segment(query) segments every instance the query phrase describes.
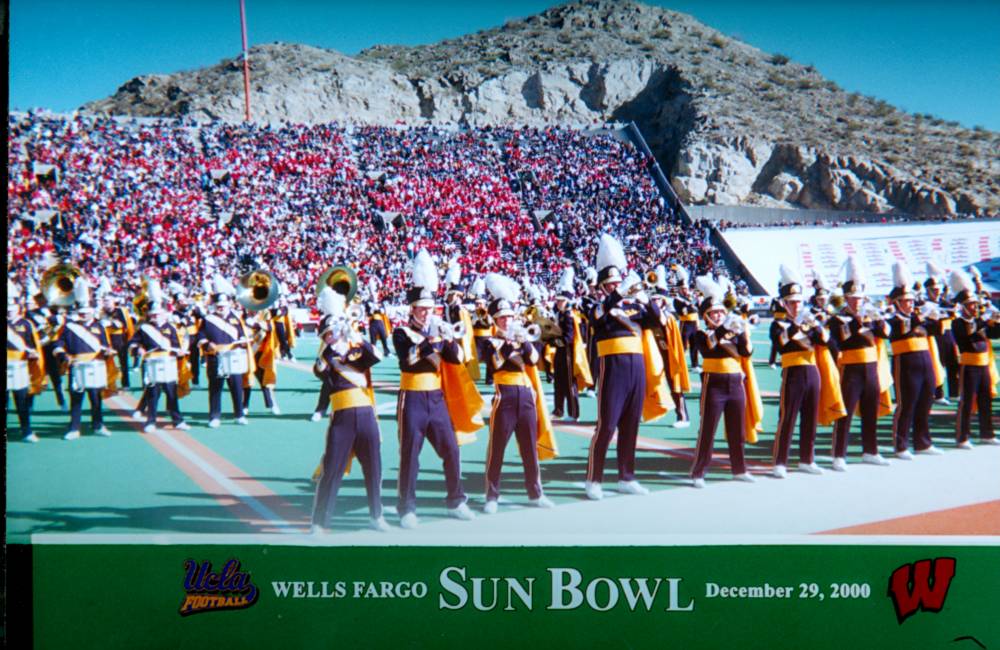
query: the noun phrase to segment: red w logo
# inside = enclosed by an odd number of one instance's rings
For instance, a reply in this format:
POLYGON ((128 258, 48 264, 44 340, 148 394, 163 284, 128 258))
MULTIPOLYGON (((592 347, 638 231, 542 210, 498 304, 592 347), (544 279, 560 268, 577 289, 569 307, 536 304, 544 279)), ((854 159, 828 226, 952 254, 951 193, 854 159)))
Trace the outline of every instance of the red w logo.
POLYGON ((928 612, 939 612, 943 607, 951 581, 955 574, 956 558, 945 557, 934 560, 926 559, 898 567, 890 576, 887 595, 892 599, 899 625, 919 609, 928 612))

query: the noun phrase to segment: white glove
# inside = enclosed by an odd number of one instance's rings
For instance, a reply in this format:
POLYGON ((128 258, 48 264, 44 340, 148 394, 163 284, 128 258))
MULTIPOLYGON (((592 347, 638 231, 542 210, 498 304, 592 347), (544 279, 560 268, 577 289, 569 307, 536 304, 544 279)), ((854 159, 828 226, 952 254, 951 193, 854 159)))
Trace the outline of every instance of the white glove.
POLYGON ((634 295, 634 299, 641 304, 645 305, 649 305, 649 297, 645 291, 639 291, 634 295))

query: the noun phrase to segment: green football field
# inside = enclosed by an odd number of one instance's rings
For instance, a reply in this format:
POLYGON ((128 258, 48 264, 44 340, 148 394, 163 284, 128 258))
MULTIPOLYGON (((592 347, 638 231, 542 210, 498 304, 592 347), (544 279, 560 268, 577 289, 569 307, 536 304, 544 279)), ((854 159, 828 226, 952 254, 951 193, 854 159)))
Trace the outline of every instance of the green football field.
MULTIPOLYGON (((12 402, 7 411, 7 542, 25 543, 35 534, 302 533, 309 525, 314 486, 310 479, 323 452, 326 421, 310 422, 320 386, 310 370, 318 342, 307 335, 294 351, 300 361, 279 366, 277 394, 282 416, 265 411, 259 390, 252 397, 249 426, 238 426, 232 420, 228 394, 223 395, 223 427, 208 429, 206 380, 180 403, 192 430, 184 432, 169 427, 161 397, 160 431, 146 435, 130 415, 140 395, 138 373, 132 372, 133 389, 105 401, 106 421, 114 436, 106 438, 91 436, 88 411, 85 405, 83 436, 75 441, 63 441, 69 415, 58 409, 51 389, 36 398, 33 422, 39 443, 22 443, 12 402)), ((674 413, 641 427, 637 467, 640 481, 654 491, 689 489, 687 477, 697 434, 699 375, 692 373, 693 388, 687 404, 694 421, 690 429, 674 429, 674 413)), ((560 456, 541 465, 545 493, 558 504, 581 501, 590 439, 596 417, 596 399, 582 396, 580 423, 555 423, 560 456)), ((399 523, 394 510, 399 459, 395 415, 398 368, 395 357, 388 357, 374 369, 379 424, 382 432, 383 500, 390 525, 399 523)), ((767 368, 766 322, 754 329, 756 371, 765 402, 765 430, 757 443, 746 448, 752 472, 769 469, 781 371, 767 368)), ((445 517, 443 468, 429 443, 421 452, 417 510, 425 526, 445 517)), ((334 530, 355 530, 367 527, 368 513, 360 467, 356 464, 340 491, 334 530)), ((482 428, 476 441, 461 447, 464 486, 474 510, 482 506, 488 429, 482 428)), ((503 495, 512 504, 527 502, 516 444, 511 440, 505 460, 503 495)), ((940 447, 953 447, 954 406, 935 406, 932 425, 940 447)), ((716 438, 716 456, 709 482, 729 479, 724 438, 720 429, 716 438)), ((830 429, 821 429, 817 447, 820 464, 829 464, 830 429)), ((891 418, 882 418, 879 427, 880 446, 891 446, 891 418)), ((616 469, 613 446, 606 467, 606 487, 613 489, 616 469)), ((853 462, 860 456, 857 420, 850 455, 853 462)), ((493 388, 479 385, 487 403, 493 388)), ((792 448, 792 465, 797 459, 797 440, 792 448)), ((552 385, 545 385, 550 405, 552 385)))

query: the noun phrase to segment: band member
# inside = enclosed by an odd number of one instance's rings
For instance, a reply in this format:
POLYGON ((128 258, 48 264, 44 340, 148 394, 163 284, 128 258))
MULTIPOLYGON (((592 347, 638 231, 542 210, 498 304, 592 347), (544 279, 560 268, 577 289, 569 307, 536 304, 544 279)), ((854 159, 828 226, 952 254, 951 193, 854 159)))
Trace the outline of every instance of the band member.
MULTIPOLYGON (((475 305, 475 310, 472 316, 472 329, 474 346, 477 353, 477 359, 484 362, 489 358, 488 340, 493 334, 493 324, 488 312, 488 303, 485 293, 485 281, 480 277, 473 283, 471 292, 474 297, 475 305)), ((487 384, 492 383, 492 369, 488 361, 485 366, 485 380, 487 384)))
MULTIPOLYGON (((242 319, 233 311, 231 294, 236 292, 229 283, 221 278, 216 278, 212 300, 216 313, 206 314, 200 324, 195 344, 202 347, 202 354, 206 359, 206 370, 209 381, 209 427, 216 428, 221 425, 221 397, 224 384, 228 385, 233 407, 233 414, 237 424, 245 425, 248 421, 244 414, 243 393, 243 374, 249 370, 244 370, 238 374, 226 374, 226 369, 220 366, 219 354, 232 350, 245 350, 249 356, 249 341, 247 329, 242 319)), ((249 359, 243 362, 249 369, 249 359)))
POLYGON ((372 344, 362 340, 345 315, 344 296, 325 286, 319 298, 324 312, 329 314, 320 333, 322 342, 315 368, 330 386, 333 411, 327 431, 321 474, 317 484, 312 517, 312 533, 322 533, 328 526, 333 513, 337 494, 352 457, 357 457, 362 467, 368 500, 371 527, 378 531, 388 531, 389 527, 382 514, 381 493, 381 462, 380 435, 375 414, 370 369, 382 359, 372 344))
POLYGON ((770 332, 772 347, 780 352, 782 367, 779 418, 773 453, 773 475, 778 478, 786 477, 790 446, 796 419, 799 419, 799 469, 810 474, 822 474, 814 459, 814 449, 820 408, 821 388, 821 376, 817 364, 817 348, 827 344, 829 335, 813 311, 804 307, 801 283, 796 273, 786 266, 781 264, 780 273, 779 295, 786 318, 772 321, 770 332))
MULTIPOLYGON (((28 310, 27 317, 32 321, 42 346, 43 358, 43 363, 48 380, 55 394, 57 404, 60 410, 65 411, 67 407, 63 390, 62 370, 59 363, 55 360, 53 352, 57 341, 65 324, 65 317, 57 307, 49 308, 45 307, 45 300, 43 294, 37 293, 32 297, 34 304, 34 309, 28 310)), ((34 396, 29 394, 29 401, 33 402, 34 396)))
POLYGON ((104 295, 104 313, 109 321, 108 329, 111 340, 111 345, 117 356, 119 366, 122 377, 122 388, 130 388, 129 370, 129 343, 135 332, 135 320, 128 306, 120 303, 107 285, 104 295))
POLYGON ((511 436, 515 434, 523 465, 525 485, 531 505, 550 509, 554 505, 542 492, 539 467, 540 454, 545 458, 553 458, 556 452, 549 422, 545 414, 544 399, 536 367, 541 357, 522 323, 514 323, 514 304, 517 299, 517 284, 511 279, 492 273, 487 278, 487 285, 494 298, 489 307, 490 314, 497 327, 497 336, 489 339, 490 353, 487 364, 492 366, 495 389, 490 420, 490 435, 486 464, 486 484, 484 513, 491 514, 497 513, 501 472, 505 450, 511 436))
POLYGON ((150 303, 146 321, 139 325, 129 344, 129 348, 142 359, 146 420, 144 431, 149 434, 156 430, 158 404, 161 393, 166 394, 167 408, 174 429, 185 430, 190 428, 180 410, 178 392, 178 357, 186 355, 182 333, 177 326, 169 322, 169 313, 165 308, 159 284, 153 279, 147 287, 150 303))
MULTIPOLYGON (((912 460, 913 456, 908 449, 911 429, 914 449, 919 454, 942 454, 932 443, 929 426, 930 413, 936 383, 934 361, 930 352, 929 336, 939 325, 934 319, 918 314, 914 308, 916 297, 912 289, 912 282, 908 269, 899 261, 893 264, 894 287, 889 294, 896 311, 887 320, 890 329, 889 338, 893 354, 893 375, 898 403, 893 424, 896 457, 905 460, 912 460)), ((933 308, 929 306, 924 313, 931 317, 933 308)))
MULTIPOLYGON (((770 305, 770 310, 772 317, 775 321, 786 319, 787 317, 782 300, 779 298, 773 298, 770 305)), ((769 354, 768 364, 772 369, 776 369, 777 357, 779 351, 778 347, 772 345, 769 354)))
POLYGON ((391 355, 388 345, 388 332, 392 329, 385 309, 381 302, 377 300, 368 304, 366 311, 369 315, 368 320, 369 338, 372 345, 374 346, 380 343, 382 347, 384 355, 387 356, 391 355))
POLYGON ((290 310, 288 306, 288 302, 282 289, 282 294, 275 305, 268 310, 269 318, 275 333, 276 340, 280 353, 280 358, 292 361, 296 360, 293 353, 296 342, 295 329, 290 310))
POLYGON ((17 289, 8 280, 7 315, 7 339, 8 393, 13 393, 22 439, 26 442, 38 442, 38 437, 33 432, 31 422, 31 407, 32 397, 43 390, 46 380, 46 376, 42 346, 38 333, 32 320, 23 316, 17 289))
POLYGON ((446 305, 443 313, 445 321, 458 327, 461 331, 461 336, 457 337, 461 345, 467 371, 474 382, 480 378, 478 352, 475 346, 472 318, 468 311, 463 305, 465 290, 461 282, 462 274, 461 267, 457 259, 452 259, 448 265, 445 280, 447 282, 445 296, 446 305))
MULTIPOLYGON (((256 379, 261 388, 266 408, 270 410, 276 416, 282 414, 273 391, 276 385, 277 363, 279 352, 279 346, 275 321, 270 317, 269 310, 263 310, 255 314, 251 311, 245 321, 251 334, 252 340, 251 348, 254 361, 254 370, 252 374, 256 379)), ((247 373, 244 377, 244 415, 248 414, 252 388, 252 384, 250 380, 251 373, 247 373)))
POLYGON ((880 403, 887 403, 879 395, 890 388, 881 382, 879 370, 879 351, 875 338, 888 338, 888 327, 879 311, 870 303, 866 305, 863 279, 854 257, 850 256, 846 263, 847 277, 842 287, 845 303, 843 309, 829 320, 830 335, 839 350, 838 365, 841 371, 841 390, 847 415, 834 424, 833 467, 834 471, 847 471, 846 457, 850 427, 855 411, 860 410, 863 452, 861 461, 875 465, 888 465, 889 461, 879 454, 877 443, 877 420, 880 414, 880 403))
POLYGON ((70 406, 71 420, 69 429, 64 436, 64 440, 74 440, 80 437, 83 400, 86 395, 91 407, 91 423, 95 435, 107 437, 112 435, 103 422, 102 392, 108 385, 108 365, 114 366, 111 360, 115 356, 105 327, 96 319, 88 282, 83 278, 77 278, 74 287, 74 295, 77 307, 72 321, 67 321, 53 350, 54 357, 57 363, 69 363, 70 377, 70 406))
POLYGON ((697 278, 697 287, 704 297, 698 308, 707 327, 697 331, 692 341, 703 357, 701 407, 699 436, 691 472, 694 488, 705 488, 704 477, 713 455, 715 434, 719 421, 723 417, 733 479, 754 483, 754 477, 747 472, 744 455, 744 438, 747 428, 747 377, 745 370, 753 367, 741 360, 751 358, 752 347, 746 323, 736 315, 727 319, 727 310, 723 302, 723 288, 706 275, 697 278))
POLYGON ((664 365, 664 370, 673 403, 676 407, 677 417, 673 428, 690 428, 690 419, 686 405, 685 393, 691 391, 690 380, 680 324, 670 310, 666 270, 663 265, 659 265, 656 270, 655 291, 651 298, 660 309, 662 326, 653 330, 664 365))
MULTIPOLYGON (((589 266, 586 270, 586 283, 580 300, 581 310, 585 317, 582 321, 582 334, 586 340, 587 350, 587 355, 591 377, 597 377, 599 373, 599 359, 591 325, 588 317, 602 302, 603 295, 597 284, 597 270, 589 266)), ((593 396, 594 390, 589 388, 584 392, 584 396, 593 396)))
POLYGON ((935 388, 935 402, 944 405, 951 405, 950 399, 957 399, 959 395, 958 377, 959 373, 959 362, 958 351, 952 329, 956 306, 946 298, 945 273, 934 262, 928 261, 926 267, 928 278, 924 281, 925 299, 924 304, 929 303, 936 305, 941 317, 938 321, 939 326, 935 328, 933 335, 939 361, 944 370, 947 387, 947 397, 945 397, 944 384, 935 388))
POLYGON ((952 271, 950 282, 959 311, 952 325, 955 339, 959 352, 960 369, 959 378, 960 391, 956 431, 957 447, 970 450, 973 446, 970 440, 972 409, 978 409, 980 442, 995 445, 1000 443, 994 432, 992 421, 992 403, 994 387, 997 381, 995 361, 993 357, 990 339, 1000 338, 1000 314, 990 305, 988 312, 982 312, 980 302, 971 279, 961 270, 952 271))
POLYGON ((578 327, 575 315, 570 307, 570 301, 574 296, 573 279, 574 269, 570 266, 564 269, 560 278, 555 303, 555 315, 560 334, 550 341, 554 349, 553 361, 554 387, 554 406, 552 416, 559 419, 564 418, 564 403, 567 409, 565 412, 571 421, 577 421, 580 416, 577 380, 575 370, 576 351, 580 346, 578 327))
MULTIPOLYGON (((656 397, 661 388, 664 397, 669 400, 661 371, 658 386, 647 385, 649 357, 656 352, 644 341, 643 330, 650 331, 650 341, 653 346, 651 330, 659 325, 660 311, 643 293, 626 299, 630 286, 621 287, 627 263, 621 244, 612 235, 602 234, 597 257, 598 283, 605 297, 590 315, 593 335, 600 360, 600 373, 597 386, 599 405, 596 432, 590 446, 585 490, 588 498, 595 500, 603 498, 602 486, 605 458, 612 437, 617 430, 618 488, 620 492, 639 495, 648 494, 648 490, 635 479, 635 454, 639 425, 644 416, 645 400, 656 397)), ((660 415, 668 409, 664 406, 660 415)))
MULTIPOLYGON (((427 251, 422 248, 414 260, 411 286, 407 291, 407 300, 410 305, 410 318, 407 324, 393 330, 393 342, 401 372, 401 383, 397 409, 401 453, 397 510, 402 528, 415 528, 418 524, 416 513, 416 482, 419 469, 419 454, 426 437, 442 460, 447 493, 446 502, 450 516, 465 520, 473 519, 474 515, 467 505, 461 479, 460 455, 454 422, 456 414, 451 410, 462 405, 467 409, 465 421, 477 417, 482 403, 481 397, 474 403, 446 399, 445 391, 450 389, 448 382, 465 368, 461 342, 453 336, 452 326, 432 315, 438 284, 437 271, 427 251)), ((463 378, 468 385, 459 388, 464 394, 479 396, 467 373, 463 378)), ((462 421, 463 427, 471 422, 462 421)))
POLYGON ((698 352, 691 342, 694 335, 698 330, 698 306, 689 289, 690 277, 688 271, 680 265, 674 267, 677 278, 677 294, 674 299, 674 312, 679 322, 684 348, 690 355, 690 369, 698 369, 698 352))
MULTIPOLYGON (((328 375, 319 364, 321 360, 318 353, 316 364, 314 364, 313 375, 322 382, 316 406, 310 420, 314 422, 320 421, 326 414, 329 407, 333 387, 329 380, 328 375)), ((331 309, 334 303, 328 298, 317 301, 317 309, 321 315, 318 325, 318 332, 328 331, 331 326, 332 319, 337 315, 331 309)), ((322 291, 321 296, 326 294, 322 291)), ((319 352, 323 352, 321 347, 319 352)))

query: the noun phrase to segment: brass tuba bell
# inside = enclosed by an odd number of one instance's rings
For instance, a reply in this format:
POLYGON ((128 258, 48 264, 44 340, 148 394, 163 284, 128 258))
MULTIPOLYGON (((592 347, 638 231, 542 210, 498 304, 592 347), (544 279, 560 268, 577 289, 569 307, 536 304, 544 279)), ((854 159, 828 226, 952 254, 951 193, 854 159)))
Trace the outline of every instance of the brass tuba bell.
POLYGON ((269 308, 278 300, 280 291, 278 278, 273 274, 263 269, 257 269, 242 275, 238 282, 236 299, 243 307, 251 311, 258 312, 269 308))
POLYGON ((345 297, 345 303, 350 304, 357 292, 358 286, 358 281, 356 273, 350 268, 346 266, 335 266, 330 268, 321 275, 317 283, 316 290, 317 298, 325 287, 329 287, 345 297))
POLYGON ((76 266, 63 262, 52 266, 43 273, 40 283, 40 291, 47 305, 68 307, 73 305, 75 301, 74 291, 75 283, 82 273, 76 266))

